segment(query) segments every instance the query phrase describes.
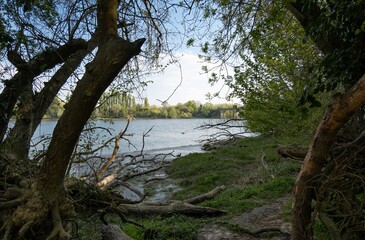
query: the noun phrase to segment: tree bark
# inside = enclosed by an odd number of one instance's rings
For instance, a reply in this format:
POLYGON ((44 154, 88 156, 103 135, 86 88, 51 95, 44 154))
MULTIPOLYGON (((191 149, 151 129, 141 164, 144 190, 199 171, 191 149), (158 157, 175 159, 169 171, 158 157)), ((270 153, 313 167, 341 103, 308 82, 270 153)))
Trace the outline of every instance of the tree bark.
POLYGON ((181 214, 189 216, 193 216, 197 217, 202 216, 217 216, 225 214, 227 212, 213 208, 196 206, 186 202, 182 201, 178 201, 169 204, 161 205, 151 205, 143 203, 135 204, 120 204, 119 206, 123 209, 127 210, 129 214, 137 214, 135 215, 143 214, 143 216, 150 215, 156 215, 165 216, 173 214, 181 214))
MULTIPOLYGON (((63 187, 64 178, 69 161, 74 147, 85 124, 89 118, 97 102, 101 95, 131 58, 140 53, 142 45, 146 39, 140 39, 134 42, 129 42, 114 36, 109 38, 106 42, 102 42, 99 46, 98 51, 93 61, 86 65, 86 71, 83 77, 79 82, 63 114, 56 125, 45 159, 41 166, 39 179, 37 185, 38 189, 48 201, 50 205, 57 204, 57 201, 64 192, 63 187)), ((98 11, 102 11, 106 8, 112 8, 107 12, 112 12, 117 11, 118 0, 100 0, 98 3, 98 11), (104 6, 99 8, 99 3, 104 6)), ((103 24, 99 24, 104 19, 98 19, 98 24, 102 28, 103 24)), ((98 33, 103 34, 102 29, 98 33)), ((111 20, 106 17, 105 21, 111 20)), ((104 16, 103 13, 98 13, 104 16)))
POLYGON ((20 98, 21 98, 19 110, 15 124, 9 133, 9 135, 6 139, 7 144, 9 147, 8 151, 14 159, 27 159, 29 152, 31 138, 53 100, 56 96, 61 88, 70 76, 81 63, 86 56, 96 48, 97 44, 94 36, 88 42, 87 49, 83 49, 79 50, 70 56, 45 85, 43 89, 38 94, 34 95, 32 94, 31 83, 30 84, 30 95, 32 97, 22 96, 27 93, 24 91, 20 98))
POLYGON ((342 96, 335 95, 332 103, 328 108, 322 120, 317 129, 304 161, 295 185, 294 193, 293 212, 293 239, 299 239, 303 240, 312 239, 311 218, 312 220, 312 202, 315 198, 315 190, 318 184, 317 179, 329 156, 330 151, 332 147, 338 132, 344 125, 361 107, 365 105, 365 73, 355 85, 342 96))
POLYGON ((32 84, 34 78, 42 73, 47 70, 52 68, 56 65, 63 62, 71 55, 75 52, 80 49, 85 49, 87 46, 85 40, 76 39, 69 42, 61 46, 57 49, 50 49, 43 52, 39 54, 33 59, 27 63, 15 63, 17 68, 18 68, 18 72, 12 79, 5 82, 5 87, 0 96, 0 142, 2 142, 4 138, 8 125, 8 124, 13 112, 13 110, 20 96, 23 92, 26 87, 32 84))
POLYGON ((131 58, 139 53, 144 39, 138 40, 132 43, 118 38, 112 38, 100 47, 93 61, 87 65, 85 74, 78 84, 63 114, 56 125, 46 156, 45 160, 42 165, 40 170, 41 178, 41 185, 44 185, 44 190, 47 195, 57 197, 55 189, 61 190, 63 186, 63 180, 73 149, 86 122, 89 118, 99 98, 105 90, 131 58))

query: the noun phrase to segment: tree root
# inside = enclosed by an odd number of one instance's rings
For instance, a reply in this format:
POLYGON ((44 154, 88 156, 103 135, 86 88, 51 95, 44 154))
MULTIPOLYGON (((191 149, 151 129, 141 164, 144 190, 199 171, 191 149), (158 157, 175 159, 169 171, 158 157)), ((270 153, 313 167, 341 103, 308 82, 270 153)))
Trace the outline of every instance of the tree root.
POLYGON ((22 198, 19 198, 12 200, 4 202, 0 202, 0 209, 11 209, 16 207, 26 202, 27 200, 28 199, 24 197, 20 197, 22 198))
POLYGON ((30 185, 28 189, 21 188, 9 190, 9 194, 4 194, 5 198, 2 199, 0 203, 0 221, 2 225, 0 229, 0 235, 3 240, 22 239, 33 239, 35 231, 37 235, 37 239, 45 239, 49 240, 54 239, 70 239, 71 235, 63 227, 61 218, 69 218, 73 213, 73 207, 67 196, 60 197, 57 201, 52 204, 34 188, 35 184, 32 188, 30 185), (49 216, 52 216, 53 229, 49 224, 49 216), (18 194, 12 194, 12 192, 16 193, 18 194), (49 234, 47 238, 45 236, 49 234))
POLYGON ((57 236, 58 238, 59 239, 66 240, 71 239, 71 236, 69 232, 66 232, 62 224, 62 222, 60 214, 59 205, 57 204, 51 208, 51 212, 53 225, 53 229, 51 233, 47 238, 46 240, 49 240, 56 239, 57 236))
POLYGON ((8 215, 3 215, 2 217, 3 225, 0 230, 0 232, 4 232, 3 240, 11 240, 11 233, 14 227, 14 225, 12 221, 10 220, 8 215))
POLYGON ((30 220, 30 221, 26 223, 22 226, 18 232, 18 234, 19 238, 23 239, 28 230, 32 228, 34 226, 35 222, 35 220, 30 220))

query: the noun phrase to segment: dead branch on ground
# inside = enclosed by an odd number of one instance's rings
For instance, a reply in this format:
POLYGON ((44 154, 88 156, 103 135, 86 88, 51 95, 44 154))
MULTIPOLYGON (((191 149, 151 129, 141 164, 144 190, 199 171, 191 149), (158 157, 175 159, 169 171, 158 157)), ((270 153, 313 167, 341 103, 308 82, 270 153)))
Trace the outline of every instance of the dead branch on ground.
POLYGON ((214 198, 214 197, 225 189, 225 186, 219 186, 221 187, 217 187, 209 192, 195 197, 184 200, 184 202, 192 204, 195 204, 203 202, 206 200, 209 200, 214 198))
POLYGON ((296 160, 303 161, 308 151, 308 148, 306 147, 288 146, 280 145, 277 147, 277 151, 280 156, 284 158, 288 158, 296 160))

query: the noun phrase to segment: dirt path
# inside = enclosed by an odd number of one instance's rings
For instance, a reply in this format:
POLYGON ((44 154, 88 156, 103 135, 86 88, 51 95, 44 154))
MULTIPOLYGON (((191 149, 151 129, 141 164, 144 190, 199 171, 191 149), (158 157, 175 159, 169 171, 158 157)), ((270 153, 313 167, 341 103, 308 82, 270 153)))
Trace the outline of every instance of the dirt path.
POLYGON ((269 240, 267 239, 276 240, 290 239, 290 235, 291 227, 290 223, 284 221, 281 217, 282 209, 283 205, 289 201, 291 197, 283 197, 278 199, 274 202, 254 209, 250 212, 244 213, 229 220, 229 224, 235 225, 239 227, 240 233, 234 232, 218 224, 206 225, 199 230, 198 236, 198 240, 269 240), (267 230, 271 229, 269 236, 257 231, 267 230))

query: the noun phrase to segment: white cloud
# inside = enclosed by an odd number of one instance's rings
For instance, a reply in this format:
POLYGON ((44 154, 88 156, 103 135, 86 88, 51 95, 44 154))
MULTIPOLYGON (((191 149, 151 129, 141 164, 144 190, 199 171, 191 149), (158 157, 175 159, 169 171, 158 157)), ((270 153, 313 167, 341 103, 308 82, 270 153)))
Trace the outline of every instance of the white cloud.
MULTIPOLYGON (((172 64, 167 67, 164 72, 159 74, 148 77, 147 80, 152 80, 153 82, 146 88, 146 96, 149 100, 150 104, 154 104, 158 105, 161 103, 156 99, 162 100, 166 100, 173 92, 176 87, 179 86, 182 77, 181 85, 171 97, 168 101, 169 105, 174 105, 178 103, 184 103, 190 100, 195 100, 203 103, 209 101, 206 96, 207 93, 214 93, 220 90, 223 86, 223 82, 219 82, 212 87, 208 82, 209 75, 202 72, 202 66, 206 65, 213 68, 212 64, 203 63, 196 54, 186 52, 178 54, 179 61, 181 68, 181 73, 180 71, 179 64, 172 64)), ((216 98, 212 100, 213 103, 226 102, 226 100, 216 98)), ((226 94, 228 88, 224 87, 222 93, 226 94)))

